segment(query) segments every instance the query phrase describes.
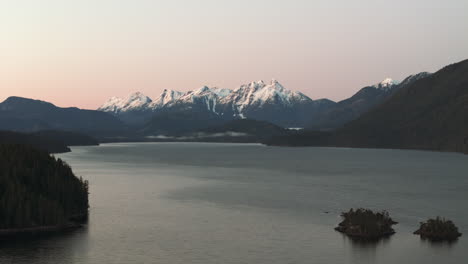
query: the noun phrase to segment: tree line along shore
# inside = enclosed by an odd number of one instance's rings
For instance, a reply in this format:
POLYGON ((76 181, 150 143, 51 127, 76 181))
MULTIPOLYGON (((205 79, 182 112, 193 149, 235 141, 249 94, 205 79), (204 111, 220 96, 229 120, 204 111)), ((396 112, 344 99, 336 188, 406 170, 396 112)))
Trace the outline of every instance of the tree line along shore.
POLYGON ((49 232, 62 230, 80 226, 79 222, 87 217, 89 204, 88 199, 88 182, 75 176, 67 163, 48 154, 48 153, 27 145, 7 144, 0 144, 0 236, 8 236, 16 234, 23 234, 49 232))

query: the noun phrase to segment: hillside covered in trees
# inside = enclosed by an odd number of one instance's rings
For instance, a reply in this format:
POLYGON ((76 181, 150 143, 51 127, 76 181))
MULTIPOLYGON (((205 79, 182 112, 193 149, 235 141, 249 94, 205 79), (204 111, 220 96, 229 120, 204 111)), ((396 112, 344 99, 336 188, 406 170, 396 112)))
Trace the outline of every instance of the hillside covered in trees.
POLYGON ((42 150, 51 153, 63 153, 71 151, 69 147, 63 143, 50 138, 39 137, 38 135, 17 132, 7 131, 0 131, 0 144, 17 144, 33 146, 34 148, 42 150))
POLYGON ((38 149, 51 153, 63 153, 71 151, 69 146, 76 146, 99 145, 98 141, 87 135, 79 133, 66 131, 57 131, 49 130, 47 131, 40 131, 32 133, 25 133, 9 131, 0 131, 0 144, 19 144, 30 145, 38 149))
POLYGON ((433 150, 440 151, 450 151, 468 153, 468 60, 450 65, 427 77, 416 81, 410 85, 399 90, 391 97, 383 103, 338 130, 329 132, 311 132, 305 131, 299 135, 280 137, 271 140, 265 143, 272 145, 317 146, 384 148, 433 150))
POLYGON ((54 158, 47 153, 26 145, 0 144, 0 230, 66 225, 73 218, 86 216, 88 211, 88 182, 75 176, 69 166, 63 160, 54 158))

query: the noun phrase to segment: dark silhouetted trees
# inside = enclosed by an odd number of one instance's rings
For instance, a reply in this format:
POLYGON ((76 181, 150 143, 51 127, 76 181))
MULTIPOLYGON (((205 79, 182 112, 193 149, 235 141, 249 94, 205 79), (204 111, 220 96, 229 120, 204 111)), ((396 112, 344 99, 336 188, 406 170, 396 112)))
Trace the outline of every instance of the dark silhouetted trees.
POLYGON ((379 212, 373 212, 372 210, 359 208, 358 210, 351 209, 347 212, 343 212, 341 215, 344 219, 335 230, 346 234, 352 237, 368 239, 378 239, 378 238, 394 234, 395 232, 392 226, 398 223, 392 220, 387 211, 379 212))
POLYGON ((68 164, 61 160, 55 158, 44 152, 29 146, 23 145, 0 144, 0 229, 7 229, 59 225, 65 224, 73 217, 87 215, 88 207, 88 182, 75 176, 68 164))
POLYGON ((458 230, 458 229, 452 221, 442 218, 438 217, 435 219, 430 219, 425 222, 420 222, 420 228, 413 233, 421 236, 421 238, 425 238, 436 241, 447 240, 452 241, 450 240, 455 240, 462 235, 458 230))

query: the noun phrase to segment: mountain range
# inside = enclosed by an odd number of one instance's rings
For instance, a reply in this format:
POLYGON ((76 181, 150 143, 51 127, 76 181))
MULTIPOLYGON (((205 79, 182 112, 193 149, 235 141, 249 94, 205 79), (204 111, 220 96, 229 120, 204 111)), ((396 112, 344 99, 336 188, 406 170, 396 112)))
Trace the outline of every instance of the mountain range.
POLYGON ((313 100, 304 94, 286 89, 276 79, 270 82, 258 81, 243 85, 233 90, 205 86, 195 90, 184 93, 166 89, 157 99, 153 100, 139 92, 135 93, 124 99, 113 97, 103 104, 98 110, 112 114, 129 124, 140 124, 150 121, 157 113, 178 113, 188 111, 215 117, 220 120, 244 119, 245 118, 266 121, 285 127, 302 127, 309 121, 311 113, 318 113, 335 104, 332 100, 325 99, 313 100))
POLYGON ((269 122, 284 127, 295 127, 319 130, 333 130, 358 117, 376 105, 381 103, 401 88, 406 86, 419 79, 429 76, 428 72, 424 72, 407 77, 401 83, 388 78, 377 84, 364 87, 351 97, 338 103, 328 99, 313 100, 300 92, 289 90, 275 80, 269 82, 257 81, 242 85, 233 90, 205 86, 193 91, 189 91, 184 93, 171 90, 165 90, 154 100, 139 92, 134 93, 125 98, 112 97, 97 110, 112 114, 127 124, 139 126, 143 125, 146 132, 163 132, 177 130, 175 122, 179 123, 178 127, 183 127, 182 123, 208 127, 215 124, 237 119, 251 119, 269 122))
MULTIPOLYGON (((389 78, 377 84, 364 87, 348 99, 336 102, 326 99, 313 100, 301 93, 288 90, 276 80, 269 82, 258 81, 249 83, 232 90, 205 86, 193 91, 181 92, 166 90, 154 100, 138 92, 124 99, 114 97, 110 99, 97 110, 86 110, 75 108, 61 108, 47 102, 19 97, 10 97, 0 104, 0 129, 30 133, 47 130, 75 132, 83 133, 97 138, 100 142, 168 140, 172 139, 194 141, 264 142, 271 145, 368 147, 391 148, 409 148, 468 152, 468 60, 447 66, 433 74, 425 72, 409 76, 399 83, 389 78), (290 128, 304 128, 303 132, 294 131, 290 128)), ((48 132, 48 138, 55 138, 57 134, 48 132)), ((65 138, 76 137, 68 133, 65 138)), ((41 137, 37 134, 31 142, 41 137)))
POLYGON ((378 148, 417 149, 445 151, 452 151, 468 153, 468 59, 445 67, 433 74, 426 74, 421 78, 416 77, 410 82, 394 92, 390 97, 363 114, 356 119, 331 132, 304 132, 297 135, 280 137, 269 140, 267 144, 276 145, 355 147, 378 148))

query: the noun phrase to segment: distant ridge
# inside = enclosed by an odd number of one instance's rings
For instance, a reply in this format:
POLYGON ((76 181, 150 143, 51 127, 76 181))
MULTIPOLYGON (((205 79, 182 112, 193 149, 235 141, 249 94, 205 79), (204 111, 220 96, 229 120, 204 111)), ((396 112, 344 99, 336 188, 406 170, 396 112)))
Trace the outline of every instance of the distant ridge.
POLYGON ((468 59, 460 62, 447 66, 435 73, 415 80, 402 87, 381 104, 334 132, 304 132, 299 135, 275 138, 266 143, 273 145, 323 146, 412 149, 464 152, 468 154, 468 59))
POLYGON ((337 131, 335 140, 337 144, 358 147, 405 148, 467 152, 468 142, 468 59, 461 62, 447 66, 435 73, 425 78, 420 79, 396 92, 391 98, 371 111, 337 131))
POLYGON ((363 114, 385 101, 400 89, 407 86, 420 79, 430 76, 429 72, 423 72, 418 74, 408 76, 401 83, 388 78, 377 84, 364 87, 351 97, 337 103, 310 120, 310 122, 307 126, 307 129, 327 131, 338 129, 347 123, 359 117, 363 114))
POLYGON ((120 120, 109 114, 100 111, 79 109, 75 107, 65 108, 58 107, 50 103, 37 100, 13 96, 8 98, 0 104, 0 130, 6 130, 26 132, 31 132, 45 130, 61 130, 82 132, 91 134, 104 131, 118 131, 124 129, 125 125, 120 120))

